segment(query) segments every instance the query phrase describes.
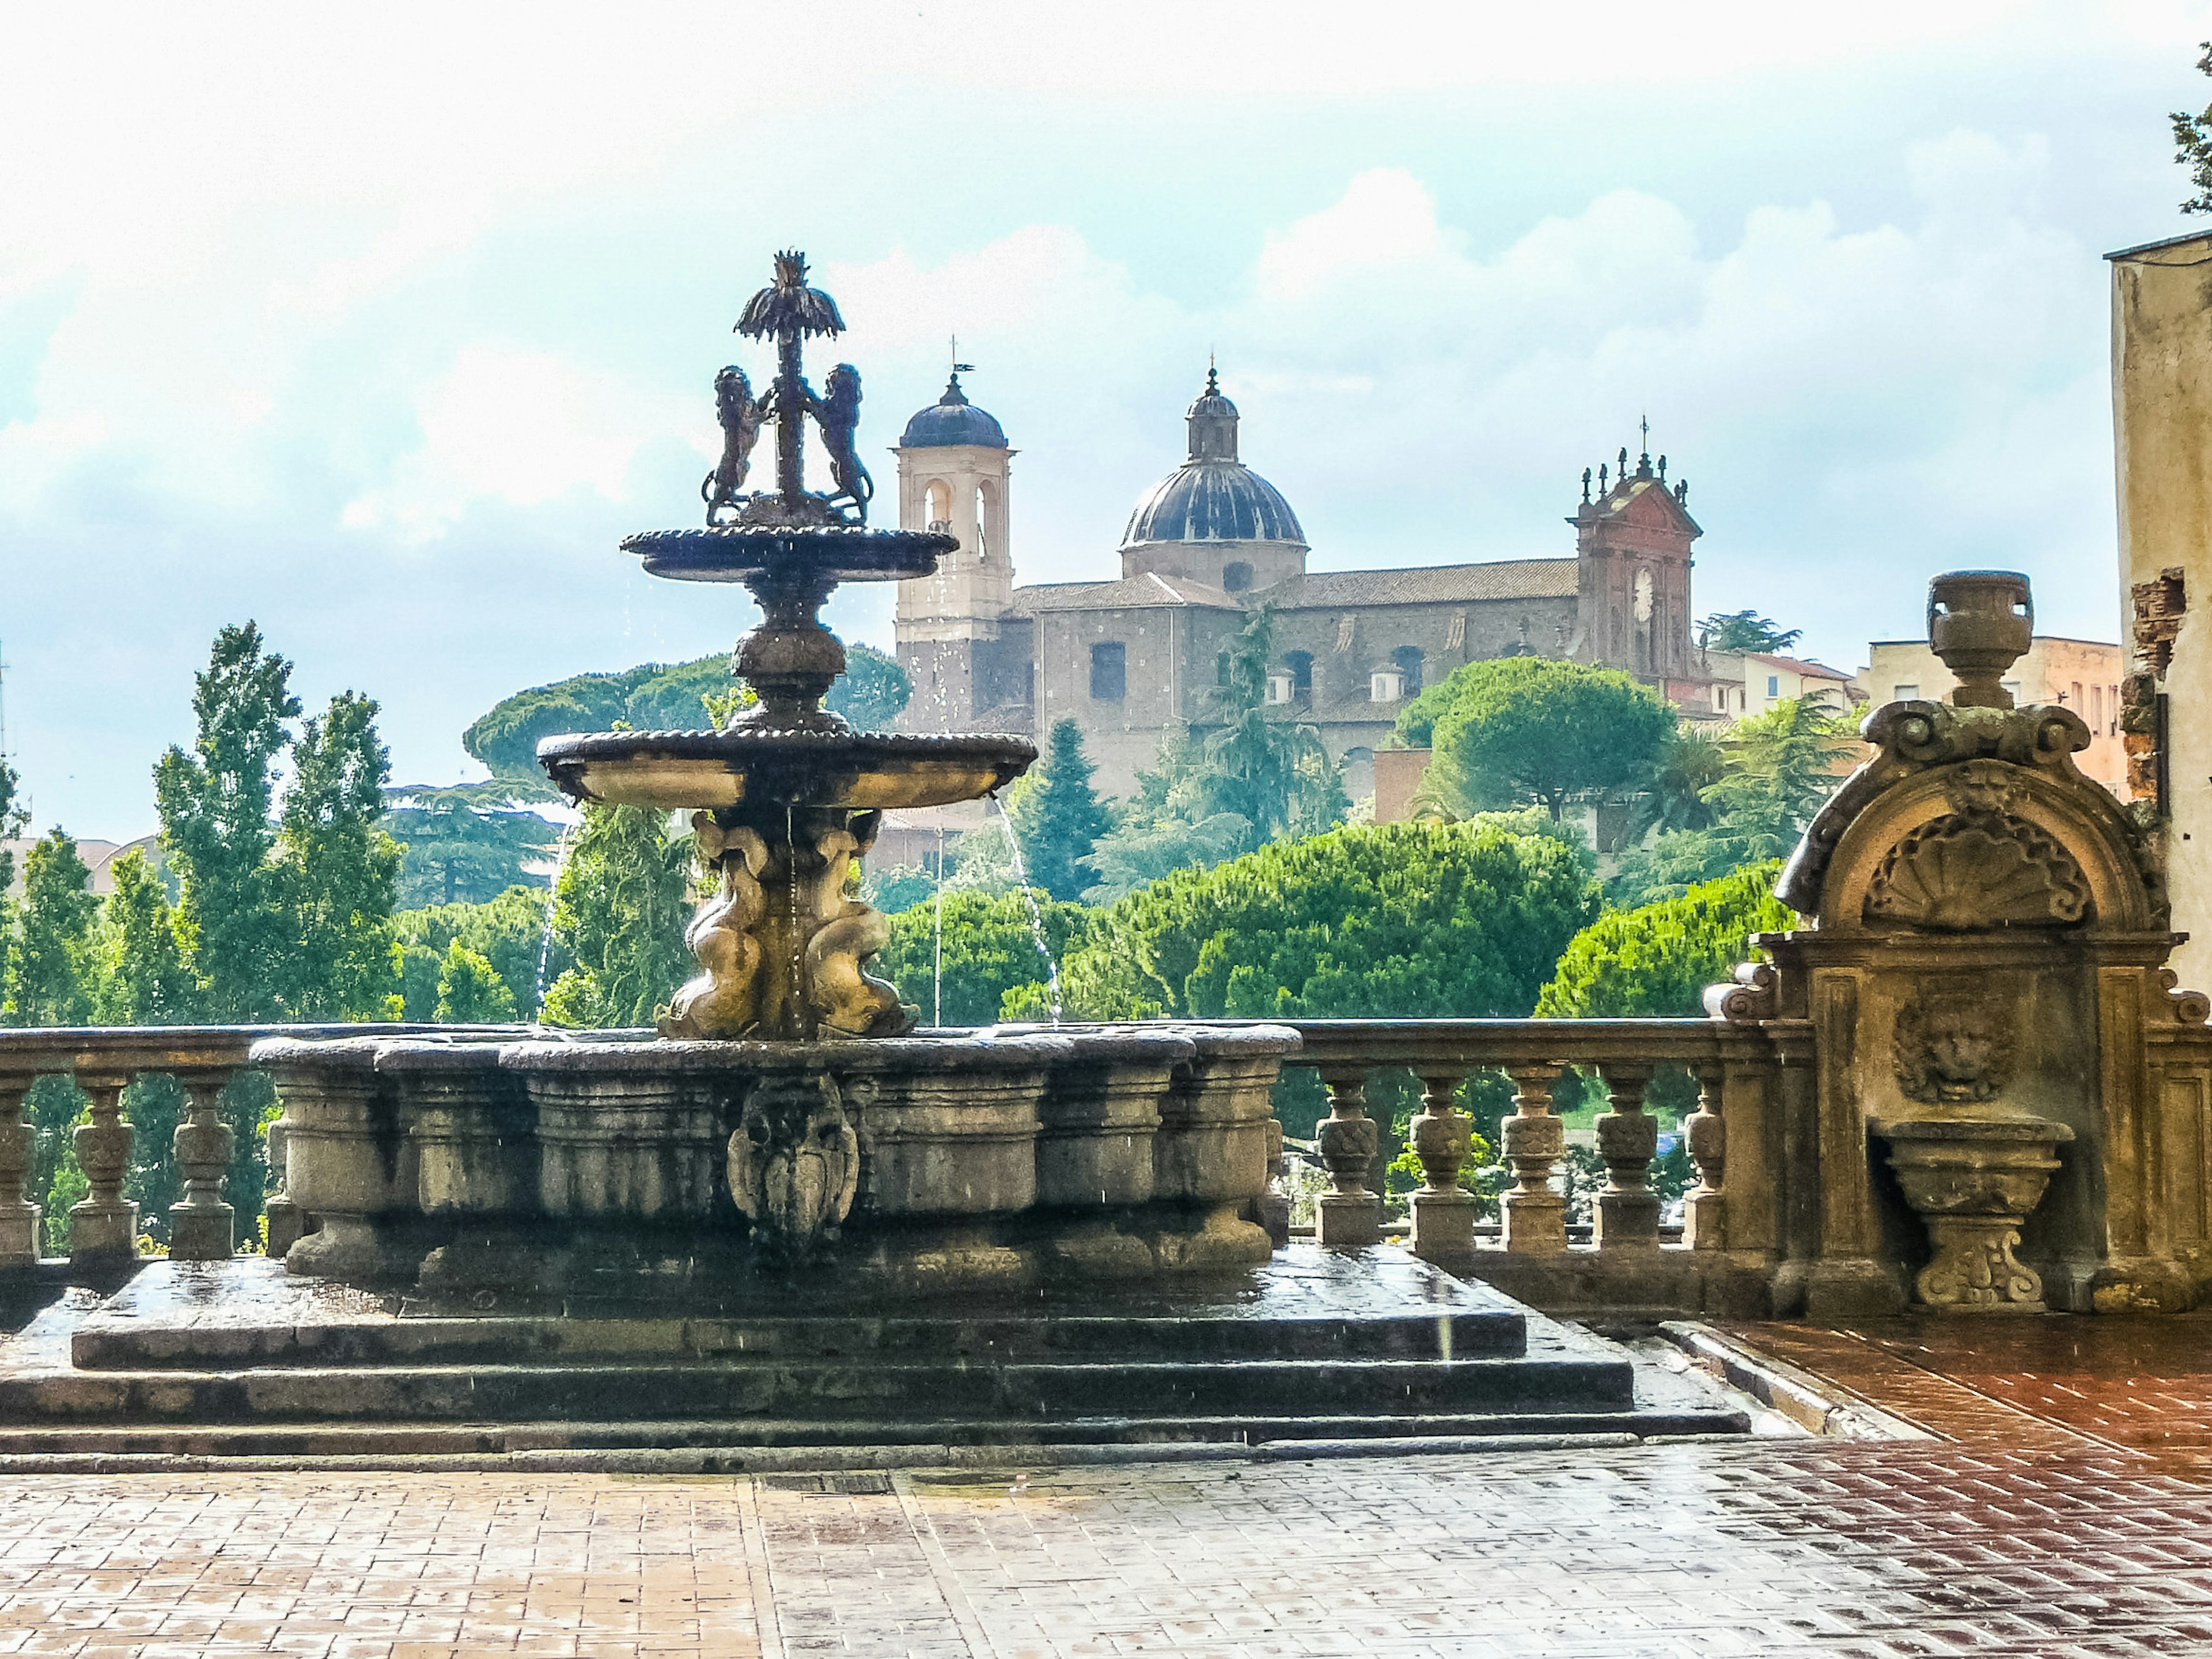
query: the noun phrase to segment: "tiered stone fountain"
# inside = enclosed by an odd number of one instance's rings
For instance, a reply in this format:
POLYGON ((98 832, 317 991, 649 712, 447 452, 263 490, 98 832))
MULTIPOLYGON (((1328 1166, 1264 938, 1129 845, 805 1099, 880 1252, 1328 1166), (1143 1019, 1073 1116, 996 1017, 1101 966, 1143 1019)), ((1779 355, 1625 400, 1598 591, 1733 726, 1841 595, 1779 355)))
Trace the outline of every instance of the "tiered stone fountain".
POLYGON ((789 252, 744 310, 738 331, 775 343, 777 373, 758 399, 736 367, 716 381, 726 452, 706 486, 707 526, 638 534, 623 544, 656 577, 745 586, 763 612, 732 665, 754 697, 718 731, 598 733, 548 739, 540 760, 571 799, 690 812, 706 893, 686 936, 702 969, 660 1017, 658 1036, 531 1034, 504 1042, 270 1042, 257 1051, 282 1091, 287 1198, 313 1228, 286 1255, 292 1271, 501 1299, 676 1285, 741 1297, 763 1270, 811 1267, 813 1283, 910 1290, 1239 1268, 1267 1259, 1270 1243, 1253 1218, 1267 1176, 1270 1088, 1293 1032, 1161 1026, 912 1034, 913 1016, 867 964, 888 938, 888 921, 851 892, 884 811, 973 800, 1015 779, 1036 757, 1025 738, 859 732, 820 704, 846 658, 817 611, 840 582, 922 577, 957 544, 941 534, 866 527, 870 483, 854 450, 860 378, 841 363, 817 394, 802 374, 802 342, 843 329, 837 307, 789 252), (835 475, 831 493, 805 489, 803 450, 807 420, 817 422, 835 475), (775 427, 775 488, 746 494, 752 449, 768 424, 775 427))

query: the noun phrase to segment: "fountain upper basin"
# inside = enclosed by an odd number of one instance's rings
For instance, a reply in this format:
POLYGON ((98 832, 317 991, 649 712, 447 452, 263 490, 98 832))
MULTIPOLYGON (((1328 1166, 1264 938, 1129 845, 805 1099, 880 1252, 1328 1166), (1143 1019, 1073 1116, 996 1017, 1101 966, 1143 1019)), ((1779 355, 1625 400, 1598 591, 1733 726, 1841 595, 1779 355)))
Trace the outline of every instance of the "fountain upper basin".
POLYGON ((733 526, 640 532, 623 539, 621 550, 641 556, 646 572, 665 579, 740 583, 763 575, 802 572, 836 582, 907 580, 933 574, 939 559, 957 550, 957 538, 938 532, 852 527, 811 527, 785 530, 733 526))
POLYGON ((918 808, 976 799, 1014 780, 1036 758, 1036 748, 1024 738, 994 735, 917 735, 742 726, 725 732, 612 732, 556 736, 540 742, 538 757, 559 787, 572 797, 672 810, 715 809, 763 802, 870 809, 918 808))

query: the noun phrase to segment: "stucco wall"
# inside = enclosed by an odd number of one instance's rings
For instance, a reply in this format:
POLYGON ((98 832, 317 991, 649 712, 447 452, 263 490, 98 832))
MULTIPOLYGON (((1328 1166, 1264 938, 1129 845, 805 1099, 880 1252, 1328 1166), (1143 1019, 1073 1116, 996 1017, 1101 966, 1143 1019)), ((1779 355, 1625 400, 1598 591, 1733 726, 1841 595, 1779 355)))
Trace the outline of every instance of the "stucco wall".
POLYGON ((2212 984, 2212 643, 2208 643, 2204 611, 2212 601, 2212 236, 2193 236, 2112 255, 2112 355, 2122 618, 2132 617, 2131 589, 2171 568, 2184 572, 2186 606, 2164 685, 2170 710, 2168 770, 2172 817, 2168 878, 2175 927, 2193 935, 2172 958, 2185 986, 2212 984))
MULTIPOLYGON (((2118 686, 2125 672, 2119 647, 2108 642, 2040 635, 2005 678, 2020 704, 2042 703, 2063 705, 2089 724, 2094 738, 2090 748, 2074 757, 2081 771, 2125 799, 2126 760, 2118 732, 2118 686)), ((1958 683, 1924 641, 1872 642, 1869 665, 1856 678, 1873 707, 1894 701, 1899 686, 1916 687, 1918 697, 1947 702, 1958 683)))

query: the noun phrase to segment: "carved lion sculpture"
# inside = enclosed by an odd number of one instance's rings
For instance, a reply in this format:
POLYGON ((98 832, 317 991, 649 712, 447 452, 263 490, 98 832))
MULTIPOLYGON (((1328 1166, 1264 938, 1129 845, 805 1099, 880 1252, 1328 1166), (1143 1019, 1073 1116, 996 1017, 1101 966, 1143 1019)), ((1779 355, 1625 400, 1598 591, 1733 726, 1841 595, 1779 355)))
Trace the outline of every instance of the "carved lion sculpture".
POLYGON ((748 475, 751 453, 757 442, 765 414, 763 405, 753 397, 748 379, 740 367, 732 364, 721 370, 715 379, 717 416, 724 434, 724 447, 720 460, 702 483, 702 495, 708 508, 709 525, 724 522, 735 513, 742 499, 740 494, 748 475))
POLYGON ((752 1224, 757 1242, 772 1254, 796 1259, 833 1235, 852 1210, 860 1170, 858 1141, 835 1080, 823 1072, 763 1078, 747 1094, 728 1145, 727 1167, 732 1194, 737 1206, 752 1224))
POLYGON ((857 456, 856 436, 861 397, 860 378, 855 367, 842 362, 833 368, 825 380, 825 395, 811 402, 810 408, 820 424, 822 441, 830 458, 836 489, 827 499, 832 502, 849 500, 860 523, 866 523, 868 505, 872 498, 872 479, 857 456))

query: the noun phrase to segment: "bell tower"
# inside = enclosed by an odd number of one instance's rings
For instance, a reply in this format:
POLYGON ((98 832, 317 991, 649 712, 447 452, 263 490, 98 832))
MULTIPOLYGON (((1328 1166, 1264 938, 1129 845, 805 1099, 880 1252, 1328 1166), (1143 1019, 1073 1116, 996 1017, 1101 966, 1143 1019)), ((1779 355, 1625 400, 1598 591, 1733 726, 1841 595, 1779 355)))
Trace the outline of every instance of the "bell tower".
POLYGON ((1647 449, 1632 465, 1624 446, 1613 467, 1597 468, 1597 494, 1593 500, 1590 471, 1584 471, 1583 501, 1570 521, 1577 527, 1577 629, 1570 651, 1574 659, 1626 671, 1665 690, 1668 683, 1701 678, 1692 643, 1691 544, 1704 532, 1686 510, 1686 482, 1668 484, 1666 456, 1654 462, 1647 449))
POLYGON ((1026 725, 1030 678, 1025 629, 1010 627, 1013 581, 1008 527, 1011 449, 997 421, 966 398, 957 374, 971 366, 956 363, 945 393, 910 419, 896 447, 900 528, 950 533, 960 544, 933 575, 900 582, 896 605, 896 653, 913 684, 908 714, 915 730, 1018 730, 1026 725))

